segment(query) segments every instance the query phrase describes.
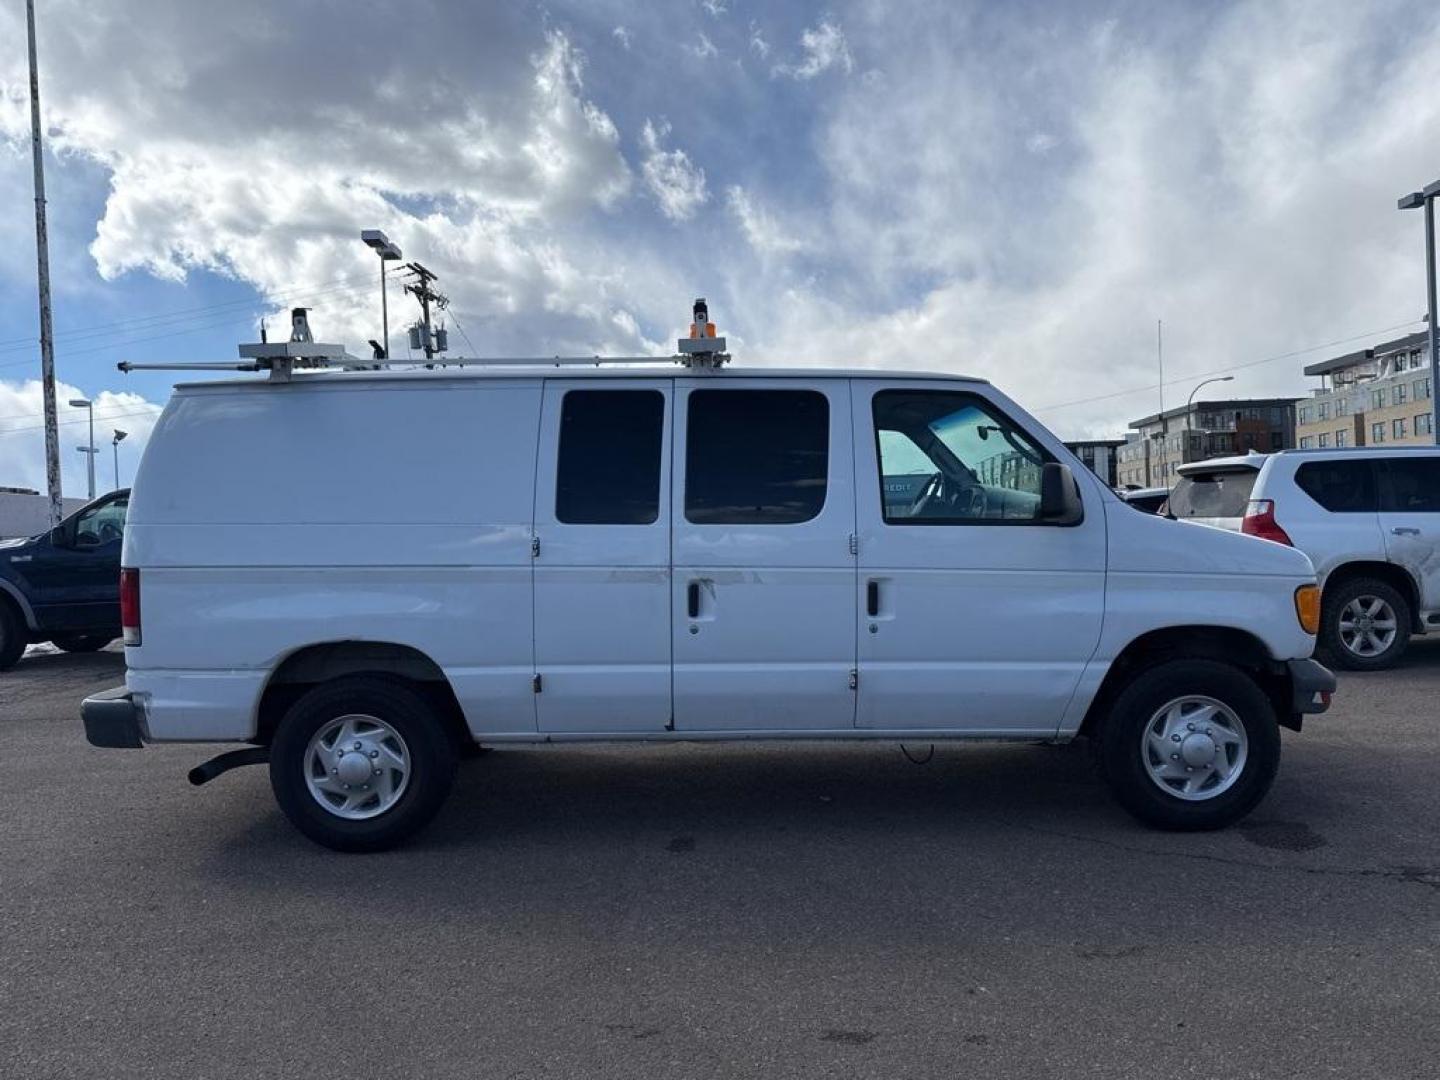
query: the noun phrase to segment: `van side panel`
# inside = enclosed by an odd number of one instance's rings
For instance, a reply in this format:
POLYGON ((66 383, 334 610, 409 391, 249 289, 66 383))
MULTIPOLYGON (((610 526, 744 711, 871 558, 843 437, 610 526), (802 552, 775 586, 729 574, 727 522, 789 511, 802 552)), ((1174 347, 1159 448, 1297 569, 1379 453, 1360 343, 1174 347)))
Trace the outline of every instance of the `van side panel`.
POLYGON ((153 434, 136 480, 125 542, 123 565, 140 568, 143 644, 127 648, 127 686, 152 695, 147 720, 151 739, 240 739, 253 735, 256 705, 270 672, 287 656, 313 643, 360 640, 409 645, 433 659, 447 675, 473 731, 534 731, 530 534, 540 393, 539 380, 475 382, 191 388, 178 391, 153 434))

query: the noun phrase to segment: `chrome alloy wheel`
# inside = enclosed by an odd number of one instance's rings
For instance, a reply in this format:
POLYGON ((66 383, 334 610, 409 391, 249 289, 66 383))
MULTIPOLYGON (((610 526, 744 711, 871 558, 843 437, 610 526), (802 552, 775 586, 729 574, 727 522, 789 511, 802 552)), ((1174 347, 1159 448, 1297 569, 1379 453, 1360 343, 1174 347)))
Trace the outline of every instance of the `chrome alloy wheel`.
POLYGON ((404 740, 397 731, 375 716, 349 713, 323 724, 310 740, 304 756, 304 767, 307 786, 312 796, 328 812, 345 819, 362 820, 375 817, 392 808, 405 792, 410 772, 410 755, 404 740))
POLYGON ((1151 780, 1170 795, 1188 801, 1200 801, 1214 798, 1229 789, 1242 775, 1248 754, 1248 740, 1244 725, 1234 711, 1218 700, 1200 695, 1188 695, 1173 700, 1160 707, 1143 730, 1140 752, 1151 780))
POLYGON ((1395 612, 1385 600, 1371 595, 1361 595, 1350 601, 1339 615, 1339 636, 1346 649, 1358 657, 1373 658, 1386 652, 1395 642, 1398 624, 1395 612))

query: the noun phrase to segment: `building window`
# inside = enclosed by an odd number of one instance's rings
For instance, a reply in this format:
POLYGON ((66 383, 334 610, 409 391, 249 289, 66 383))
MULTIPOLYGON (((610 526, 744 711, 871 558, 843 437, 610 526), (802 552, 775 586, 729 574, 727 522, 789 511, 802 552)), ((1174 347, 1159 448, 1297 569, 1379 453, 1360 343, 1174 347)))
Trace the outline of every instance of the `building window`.
POLYGON ((1408 399, 1408 385, 1401 383, 1394 386, 1394 396, 1393 403, 1397 405, 1404 404, 1408 399))
POLYGON ((1282 433, 1273 431, 1270 435, 1270 443, 1272 451, 1283 449, 1284 437, 1282 433))
POLYGON ((1433 433, 1433 414, 1429 412, 1414 415, 1414 431, 1416 435, 1427 435, 1433 433))
POLYGON ((1371 402, 1372 408, 1384 408, 1386 404, 1386 396, 1384 388, 1372 390, 1371 397, 1371 402))
POLYGON ((1312 409, 1308 406, 1301 406, 1298 411, 1298 422, 1303 425, 1311 423, 1312 419, 1312 409))
POLYGON ((1335 447, 1347 447, 1347 430, 1341 429, 1335 432, 1335 447))
POLYGON ((1392 434, 1394 438, 1398 439, 1406 437, 1406 422, 1404 418, 1397 418, 1392 421, 1392 434))
POLYGON ((1322 433, 1318 435, 1317 444, 1318 448, 1328 448, 1330 443, 1330 438, 1329 433, 1322 433))
POLYGON ((1430 380, 1428 377, 1421 380, 1416 380, 1413 385, 1414 389, 1414 396, 1415 400, 1429 399, 1430 395, 1430 380))
POLYGON ((1383 422, 1376 422, 1371 425, 1371 441, 1372 445, 1377 445, 1385 442, 1385 430, 1383 422))
POLYGON ((813 391, 783 390, 695 390, 689 394, 684 515, 693 524, 741 524, 782 525, 806 522, 818 516, 825 502, 828 470, 829 408, 825 396, 813 391))
POLYGON ((1335 406, 1334 415, 1338 418, 1349 414, 1348 402, 1348 398, 1344 397, 1340 397, 1334 402, 1335 406))
POLYGON ((1300 449, 1307 449, 1312 448, 1314 441, 1313 437, 1309 436, 1300 437, 1299 444, 1300 449))
POLYGON ((1330 407, 1328 402, 1322 402, 1317 405, 1317 419, 1320 421, 1325 421, 1329 419, 1330 415, 1330 407))

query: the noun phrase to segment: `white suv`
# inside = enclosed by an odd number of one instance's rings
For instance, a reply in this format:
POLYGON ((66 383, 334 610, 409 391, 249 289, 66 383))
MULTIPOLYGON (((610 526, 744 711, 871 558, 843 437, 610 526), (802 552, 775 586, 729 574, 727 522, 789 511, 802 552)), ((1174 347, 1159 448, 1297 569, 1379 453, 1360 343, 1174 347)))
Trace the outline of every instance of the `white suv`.
POLYGON ((201 783, 234 765, 267 760, 276 799, 300 831, 330 847, 367 851, 393 844, 435 815, 450 786, 457 756, 478 743, 812 739, 1061 741, 1092 734, 1106 779, 1129 811, 1163 828, 1215 828, 1249 812, 1269 788, 1279 763, 1279 731, 1326 707, 1335 678, 1311 659, 1319 601, 1311 562, 1300 552, 1211 529, 1176 542, 1183 525, 1132 511, 1017 404, 982 380, 888 372, 597 368, 573 374, 554 368, 298 373, 291 380, 215 382, 177 387, 152 435, 135 483, 122 560, 126 685, 85 701, 82 718, 93 745, 138 747, 147 742, 250 742, 191 773, 201 783))
POLYGON ((1373 670, 1391 667, 1403 655, 1412 634, 1422 634, 1440 622, 1440 449, 1433 447, 1372 448, 1306 450, 1212 460, 1183 466, 1170 505, 1175 516, 1229 528, 1298 548, 1310 557, 1323 591, 1319 651, 1327 663, 1347 669, 1373 670))

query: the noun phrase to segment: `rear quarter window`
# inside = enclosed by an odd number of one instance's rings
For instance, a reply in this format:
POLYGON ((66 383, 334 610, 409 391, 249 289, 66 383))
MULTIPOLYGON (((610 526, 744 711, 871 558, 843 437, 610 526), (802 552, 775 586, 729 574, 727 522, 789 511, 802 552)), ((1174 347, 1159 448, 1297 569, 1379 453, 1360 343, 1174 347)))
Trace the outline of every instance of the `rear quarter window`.
POLYGON ((1345 460, 1306 462, 1297 469, 1295 480, 1298 487, 1325 510, 1338 513, 1372 513, 1378 510, 1374 471, 1370 460, 1345 460))
POLYGON ((1179 478, 1169 500, 1169 512, 1175 518, 1243 518, 1258 472, 1247 468, 1240 470, 1190 473, 1179 478))

